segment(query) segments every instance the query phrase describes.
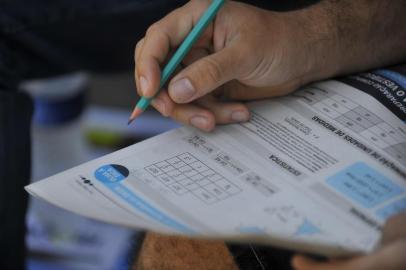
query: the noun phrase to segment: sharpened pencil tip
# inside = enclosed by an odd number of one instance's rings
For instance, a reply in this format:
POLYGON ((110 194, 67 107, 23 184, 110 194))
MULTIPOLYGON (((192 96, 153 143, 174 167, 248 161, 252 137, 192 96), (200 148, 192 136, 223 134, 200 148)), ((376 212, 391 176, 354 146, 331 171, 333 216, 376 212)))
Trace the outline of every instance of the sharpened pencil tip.
POLYGON ((128 124, 129 125, 144 111, 139 108, 137 106, 132 113, 129 119, 128 124))

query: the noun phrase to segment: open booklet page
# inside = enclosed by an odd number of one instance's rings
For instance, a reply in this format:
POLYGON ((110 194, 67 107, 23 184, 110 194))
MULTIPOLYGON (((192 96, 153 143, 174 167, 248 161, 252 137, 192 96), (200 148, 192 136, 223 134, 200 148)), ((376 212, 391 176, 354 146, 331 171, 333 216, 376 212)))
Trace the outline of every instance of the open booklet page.
POLYGON ((330 81, 313 84, 287 97, 250 103, 251 121, 244 123, 217 127, 213 133, 204 133, 186 127, 171 131, 30 185, 26 188, 30 193, 49 202, 79 214, 105 221, 159 232, 267 244, 329 256, 338 256, 371 252, 379 241, 381 229, 386 219, 397 212, 404 211, 406 206, 406 128, 403 120, 405 109, 401 103, 383 104, 375 97, 352 86, 358 83, 368 87, 383 86, 391 94, 406 89, 404 77, 394 71, 386 71, 394 75, 393 80, 388 79, 390 74, 369 76, 368 73, 339 81, 330 81), (398 87, 394 91, 384 80, 398 87))

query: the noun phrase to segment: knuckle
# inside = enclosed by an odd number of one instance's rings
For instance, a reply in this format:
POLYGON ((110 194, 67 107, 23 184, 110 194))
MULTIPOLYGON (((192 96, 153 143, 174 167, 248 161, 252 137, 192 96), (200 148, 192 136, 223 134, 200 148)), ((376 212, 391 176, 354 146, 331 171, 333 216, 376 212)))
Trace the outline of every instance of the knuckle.
POLYGON ((214 82, 219 81, 222 79, 223 70, 220 64, 215 60, 211 58, 205 58, 203 64, 204 65, 206 66, 206 74, 208 77, 208 79, 214 82))
POLYGON ((149 35, 153 35, 155 33, 159 32, 161 28, 160 24, 158 23, 160 22, 156 22, 154 23, 148 27, 147 31, 146 32, 147 37, 149 35))

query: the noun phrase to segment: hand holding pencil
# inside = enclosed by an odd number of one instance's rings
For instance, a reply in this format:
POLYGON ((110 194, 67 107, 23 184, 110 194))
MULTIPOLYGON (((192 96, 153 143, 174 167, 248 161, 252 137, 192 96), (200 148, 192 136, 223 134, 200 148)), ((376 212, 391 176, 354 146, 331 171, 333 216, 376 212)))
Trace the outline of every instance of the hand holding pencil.
MULTIPOLYGON (((166 89, 161 90, 169 76, 162 82, 162 78, 168 75, 165 64, 169 57, 187 37, 199 23, 211 6, 224 1, 195 0, 174 11, 150 27, 145 36, 136 46, 135 57, 136 64, 135 77, 138 93, 142 98, 141 103, 152 101, 152 105, 163 115, 170 117, 186 125, 192 125, 204 131, 210 131, 218 124, 222 124, 248 121, 249 111, 242 101, 284 95, 319 77, 319 66, 313 66, 315 56, 301 47, 314 41, 304 34, 307 30, 305 25, 298 31, 299 20, 289 13, 276 13, 241 3, 228 1, 218 11, 217 15, 202 33, 199 39, 194 40, 187 45, 194 44, 185 58, 181 57, 175 60, 181 60, 184 68, 170 80, 166 89)), ((144 108, 136 108, 132 118, 141 113, 144 108)), ((322 72, 330 72, 327 68, 322 72)), ((174 71, 173 64, 170 72, 174 71)))
MULTIPOLYGON (((184 58, 189 52, 195 42, 199 39, 203 32, 211 22, 223 4, 224 4, 225 0, 214 0, 198 21, 191 31, 184 40, 169 61, 166 65, 162 72, 158 91, 163 87, 176 69, 184 58)), ((153 98, 147 97, 141 97, 134 110, 129 120, 128 124, 129 124, 148 107, 153 98)), ((140 79, 144 80, 146 78, 143 77, 140 79)), ((158 93, 154 94, 157 95, 158 93)))

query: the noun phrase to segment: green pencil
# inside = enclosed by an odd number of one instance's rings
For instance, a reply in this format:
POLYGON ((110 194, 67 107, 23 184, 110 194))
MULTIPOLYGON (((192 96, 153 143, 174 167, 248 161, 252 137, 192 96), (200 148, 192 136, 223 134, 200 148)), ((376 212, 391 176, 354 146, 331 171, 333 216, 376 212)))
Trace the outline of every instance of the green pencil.
MULTIPOLYGON (((213 0, 211 4, 185 39, 167 64, 163 69, 159 88, 161 89, 166 83, 181 62, 204 31, 214 18, 217 13, 223 4, 224 4, 225 0, 213 0)), ((144 111, 145 111, 151 102, 153 98, 148 98, 142 97, 137 103, 129 119, 128 124, 129 124, 144 111)))

